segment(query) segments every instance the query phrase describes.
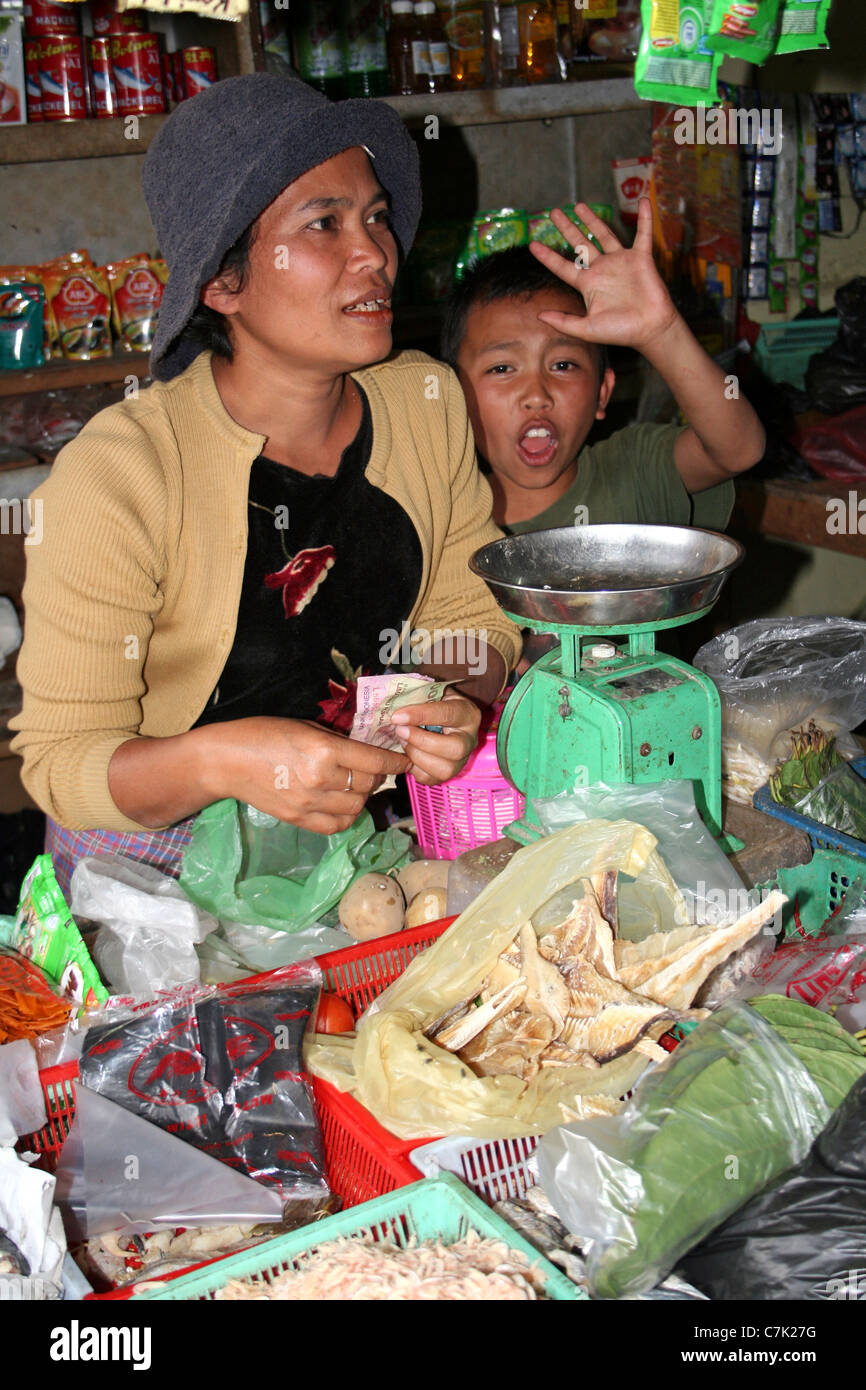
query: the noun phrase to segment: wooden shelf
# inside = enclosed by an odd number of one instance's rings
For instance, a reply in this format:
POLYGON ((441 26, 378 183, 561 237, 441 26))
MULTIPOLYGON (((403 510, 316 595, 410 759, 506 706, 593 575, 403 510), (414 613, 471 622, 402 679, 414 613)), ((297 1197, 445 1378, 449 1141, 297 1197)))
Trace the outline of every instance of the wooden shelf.
POLYGON ((127 353, 88 361, 56 360, 37 368, 0 372, 0 398, 94 384, 120 383, 130 374, 142 380, 150 375, 150 356, 146 353, 127 353))
POLYGON ((828 528, 828 499, 843 499, 851 511, 849 494, 854 493, 853 514, 856 523, 858 499, 863 495, 863 488, 856 483, 825 480, 804 481, 789 479, 757 480, 744 478, 736 483, 736 501, 733 519, 754 533, 792 543, 828 549, 866 559, 866 536, 851 527, 847 532, 837 533, 828 528))
POLYGON ((428 115, 437 115, 444 125, 469 126, 554 118, 642 108, 648 104, 635 93, 633 75, 601 76, 592 68, 592 74, 574 81, 520 88, 490 89, 437 95, 382 98, 411 126, 422 125, 428 115))
MULTIPOLYGON (((429 115, 436 115, 447 126, 468 126, 554 118, 640 108, 645 103, 636 95, 632 76, 588 76, 580 80, 550 85, 421 96, 383 98, 411 127, 422 126, 429 115)), ((127 138, 128 124, 125 117, 7 127, 0 136, 0 164, 36 163, 144 154, 167 118, 164 114, 139 117, 136 137, 127 138)))
POLYGON ((143 154, 168 117, 164 115, 139 116, 137 138, 127 138, 126 133, 129 127, 124 117, 66 122, 52 122, 6 128, 0 137, 0 163, 6 164, 51 162, 92 158, 143 154))

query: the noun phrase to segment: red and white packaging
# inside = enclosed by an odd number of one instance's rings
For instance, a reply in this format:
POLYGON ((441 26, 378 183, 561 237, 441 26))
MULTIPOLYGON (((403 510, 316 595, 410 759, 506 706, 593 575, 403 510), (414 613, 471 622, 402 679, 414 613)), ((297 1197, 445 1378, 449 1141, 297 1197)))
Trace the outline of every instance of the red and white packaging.
POLYGON ((62 36, 40 40, 39 63, 42 114, 44 122, 86 119, 88 113, 87 108, 86 75, 84 63, 84 42, 80 37, 62 36))
POLYGON ((144 115, 165 112, 166 106, 159 38, 156 34, 128 34, 110 39, 112 72, 120 116, 135 114, 144 115))
POLYGON ((24 59, 27 117, 28 123, 39 123, 43 121, 41 102, 41 89, 39 73, 39 39, 24 37, 24 59))
POLYGON ((181 50, 185 96, 190 99, 211 85, 216 81, 215 53, 212 47, 191 47, 181 50))
POLYGON ((7 12, 0 14, 0 123, 8 125, 26 124, 27 119, 27 107, 25 93, 24 42, 20 15, 7 12))
POLYGON ((24 31, 29 36, 40 38, 45 37, 78 35, 80 31, 80 17, 81 5, 73 3, 53 4, 46 0, 24 0, 24 31))
POLYGON ((97 118, 108 118, 120 116, 113 78, 110 51, 110 39, 104 36, 91 39, 88 44, 88 52, 92 115, 97 118))
POLYGON ((94 36, 101 37, 120 35, 130 33, 147 33, 145 11, 138 9, 120 12, 117 6, 116 0, 90 0, 90 10, 93 27, 94 36))
POLYGON ((627 225, 636 225, 638 216, 638 204, 641 196, 649 196, 653 161, 652 156, 639 156, 629 158, 612 160, 612 165, 619 209, 623 222, 627 225))

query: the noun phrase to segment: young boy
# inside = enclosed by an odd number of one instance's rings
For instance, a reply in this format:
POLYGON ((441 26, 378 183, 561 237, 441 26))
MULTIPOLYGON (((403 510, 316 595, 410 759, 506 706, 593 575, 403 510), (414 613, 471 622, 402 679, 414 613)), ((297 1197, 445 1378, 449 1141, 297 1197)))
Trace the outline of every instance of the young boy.
POLYGON ((642 199, 634 245, 626 251, 611 230, 582 203, 574 209, 604 251, 586 245, 577 227, 556 209, 552 218, 577 254, 574 261, 537 242, 481 260, 457 288, 447 304, 441 355, 459 372, 480 455, 489 465, 496 523, 511 533, 570 525, 619 522, 692 525, 723 530, 734 503, 733 477, 756 464, 765 450, 764 430, 753 408, 697 342, 673 304, 652 258, 652 213, 648 199, 642 199), (629 346, 641 352, 666 381, 689 423, 686 427, 648 424, 630 425, 599 444, 584 447, 594 419, 603 419, 615 382, 603 344, 629 346))

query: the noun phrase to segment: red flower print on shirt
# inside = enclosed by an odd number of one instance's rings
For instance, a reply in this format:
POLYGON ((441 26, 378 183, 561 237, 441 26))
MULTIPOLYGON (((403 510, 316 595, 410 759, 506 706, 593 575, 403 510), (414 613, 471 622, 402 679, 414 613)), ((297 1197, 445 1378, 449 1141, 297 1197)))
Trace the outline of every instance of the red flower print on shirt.
POLYGON ((332 546, 327 545, 312 549, 305 549, 299 552, 279 571, 265 575, 264 582, 267 587, 273 589, 283 588, 283 604, 286 619, 297 616, 311 601, 335 561, 335 552, 332 546))

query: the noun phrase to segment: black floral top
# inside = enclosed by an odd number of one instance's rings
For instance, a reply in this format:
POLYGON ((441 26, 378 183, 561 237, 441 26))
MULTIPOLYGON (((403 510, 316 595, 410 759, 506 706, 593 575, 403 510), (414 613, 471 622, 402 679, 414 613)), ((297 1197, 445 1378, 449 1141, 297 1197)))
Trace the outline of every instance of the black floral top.
POLYGON ((250 472, 248 544, 235 638, 220 679, 196 725, 261 715, 322 720, 343 728, 350 726, 353 707, 352 676, 381 670, 384 658, 379 654, 393 630, 399 633, 417 598, 422 574, 422 546, 412 523, 400 505, 364 477, 372 446, 372 424, 368 401, 360 386, 363 419, 354 441, 345 449, 335 476, 309 476, 259 455, 250 472))

